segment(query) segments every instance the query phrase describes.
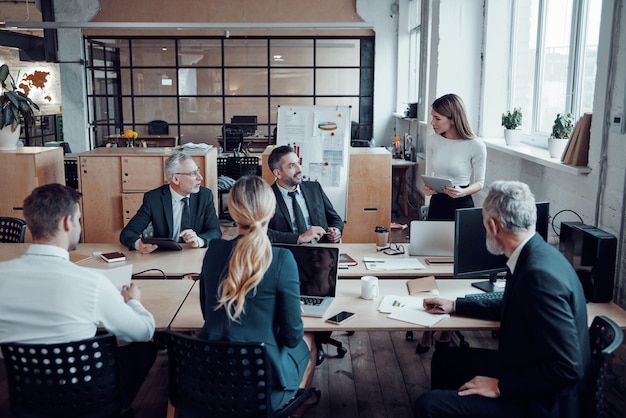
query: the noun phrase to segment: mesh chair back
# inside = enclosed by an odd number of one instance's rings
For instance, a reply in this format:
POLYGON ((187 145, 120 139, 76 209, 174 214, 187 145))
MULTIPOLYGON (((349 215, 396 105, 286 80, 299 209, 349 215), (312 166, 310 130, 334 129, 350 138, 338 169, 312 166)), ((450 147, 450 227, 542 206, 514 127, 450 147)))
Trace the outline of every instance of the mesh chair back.
POLYGON ((230 417, 265 416, 271 408, 266 355, 264 343, 211 342, 179 334, 169 333, 168 346, 170 402, 176 407, 182 410, 185 416, 212 416, 226 418, 230 417))
MULTIPOLYGON (((586 393, 585 406, 586 413, 580 415, 590 417, 599 417, 614 416, 607 413, 607 406, 605 400, 605 395, 607 388, 605 385, 605 376, 610 368, 610 360, 612 355, 618 347, 622 344, 623 338, 623 332, 614 321, 604 316, 596 316, 593 321, 589 330, 592 362, 591 373, 589 381, 589 388, 586 393)), ((618 412, 616 416, 621 415, 618 412)))
POLYGON ((75 342, 59 344, 32 344, 2 343, 1 348, 5 361, 11 408, 15 416, 42 417, 107 417, 117 413, 122 409, 122 395, 118 367, 116 337, 108 334, 75 342))
POLYGON ((25 238, 26 227, 26 223, 23 219, 8 217, 0 217, 0 242, 7 243, 23 243, 25 238))
POLYGON ((148 123, 148 134, 153 135, 165 135, 169 134, 169 126, 168 122, 161 120, 154 120, 148 123))
POLYGON ((213 342, 199 339, 167 330, 168 340, 169 390, 170 402, 177 408, 182 410, 185 417, 218 417, 222 418, 269 417, 288 416, 311 396, 310 391, 300 391, 289 405, 279 411, 272 411, 270 395, 271 391, 268 380, 270 371, 264 343, 213 342))

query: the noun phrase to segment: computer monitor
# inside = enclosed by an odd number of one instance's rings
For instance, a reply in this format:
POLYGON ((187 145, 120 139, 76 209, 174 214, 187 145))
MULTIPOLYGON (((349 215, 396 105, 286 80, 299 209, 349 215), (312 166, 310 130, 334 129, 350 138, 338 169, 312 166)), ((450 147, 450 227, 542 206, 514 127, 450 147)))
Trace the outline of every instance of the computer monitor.
MULTIPOLYGON (((507 256, 501 255, 497 256, 490 253, 486 247, 486 234, 482 218, 482 208, 470 208, 456 210, 455 225, 454 274, 454 278, 472 278, 488 274, 490 280, 472 283, 473 286, 486 292, 503 291, 503 289, 495 285, 498 274, 506 271, 507 256)), ((549 202, 541 202, 536 204, 537 208, 537 214, 536 231, 547 241, 549 210, 549 202)))
POLYGON ((237 126, 243 130, 244 136, 254 136, 258 128, 257 117, 256 115, 246 115, 242 116, 231 116, 231 124, 237 126))

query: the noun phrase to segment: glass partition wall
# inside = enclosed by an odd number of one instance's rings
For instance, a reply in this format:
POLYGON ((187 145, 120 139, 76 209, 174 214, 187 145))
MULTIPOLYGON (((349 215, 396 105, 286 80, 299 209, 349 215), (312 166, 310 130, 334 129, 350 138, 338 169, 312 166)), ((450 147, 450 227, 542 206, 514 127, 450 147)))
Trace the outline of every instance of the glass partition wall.
POLYGON ((93 147, 102 146, 108 142, 107 137, 131 128, 141 134, 148 134, 148 122, 162 119, 169 123, 169 134, 179 136, 179 143, 202 142, 218 145, 217 138, 233 116, 249 115, 257 116, 257 136, 271 136, 276 125, 278 105, 352 105, 352 120, 359 123, 359 139, 370 139, 372 135, 374 37, 242 37, 172 38, 150 37, 116 38, 87 37, 86 41, 87 75, 89 84, 90 120, 93 131, 93 147))

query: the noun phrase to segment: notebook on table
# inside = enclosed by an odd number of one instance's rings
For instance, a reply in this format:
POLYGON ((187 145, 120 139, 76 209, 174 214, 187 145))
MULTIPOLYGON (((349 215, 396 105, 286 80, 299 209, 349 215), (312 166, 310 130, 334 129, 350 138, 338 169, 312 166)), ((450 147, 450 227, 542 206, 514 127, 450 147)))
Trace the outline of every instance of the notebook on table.
POLYGON ((302 315, 313 317, 325 317, 335 299, 338 274, 338 269, 339 249, 335 247, 326 247, 322 245, 299 245, 275 244, 274 246, 288 249, 293 255, 297 264, 300 282, 300 297, 302 304, 302 315))
POLYGON ((412 221, 410 227, 410 232, 409 255, 416 256, 426 256, 453 257, 454 253, 454 246, 455 226, 454 221, 412 221))

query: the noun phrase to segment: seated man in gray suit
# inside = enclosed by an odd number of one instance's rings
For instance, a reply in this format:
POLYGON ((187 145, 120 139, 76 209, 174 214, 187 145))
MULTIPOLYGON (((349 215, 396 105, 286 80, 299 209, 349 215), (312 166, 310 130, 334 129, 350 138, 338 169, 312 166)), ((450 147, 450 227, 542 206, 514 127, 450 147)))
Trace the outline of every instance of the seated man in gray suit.
POLYGON ((169 238, 186 243, 195 248, 206 247, 211 238, 221 238, 221 231, 211 190, 201 186, 202 176, 198 167, 190 155, 179 152, 175 152, 166 159, 164 166, 165 174, 169 184, 164 185, 145 194, 142 205, 136 214, 122 231, 120 235, 120 242, 132 250, 138 250, 143 253, 149 253, 157 249, 157 245, 149 244, 142 242, 141 235, 151 221, 155 238, 169 238))
POLYGON ((302 172, 298 157, 291 146, 280 146, 273 149, 268 159, 268 166, 276 178, 276 182, 272 186, 277 201, 275 214, 269 223, 268 236, 273 243, 286 243, 291 244, 316 242, 323 241, 336 243, 340 241, 344 224, 341 218, 334 209, 331 203, 318 182, 302 181, 302 172))

